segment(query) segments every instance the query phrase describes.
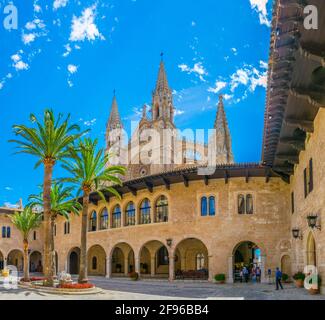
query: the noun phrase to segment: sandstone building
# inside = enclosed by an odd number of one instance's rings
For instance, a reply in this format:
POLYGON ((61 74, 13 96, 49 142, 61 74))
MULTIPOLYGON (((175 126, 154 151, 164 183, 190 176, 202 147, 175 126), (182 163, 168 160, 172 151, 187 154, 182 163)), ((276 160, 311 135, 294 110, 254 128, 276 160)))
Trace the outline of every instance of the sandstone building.
MULTIPOLYGON (((199 175, 198 171, 202 165, 195 159, 186 162, 182 137, 178 137, 178 143, 166 146, 173 153, 182 153, 182 163, 156 166, 129 163, 129 173, 122 186, 117 188, 123 199, 119 200, 107 193, 107 203, 102 202, 97 194, 92 194, 90 198, 88 245, 88 274, 110 277, 126 276, 131 271, 139 272, 142 278, 150 277, 167 278, 173 280, 184 277, 206 278, 212 281, 215 274, 226 273, 228 282, 233 282, 237 275, 236 269, 243 264, 253 264, 261 266, 263 282, 269 269, 273 271, 278 266, 289 275, 304 270, 305 265, 315 265, 325 279, 325 236, 322 228, 325 206, 325 83, 324 50, 325 28, 325 5, 322 0, 307 1, 318 6, 320 29, 308 30, 303 27, 303 7, 299 1, 275 1, 272 27, 263 148, 263 157, 261 163, 239 164, 234 162, 231 147, 231 141, 222 99, 219 103, 215 124, 217 149, 216 171, 211 175, 199 175)), ((70 223, 61 218, 57 220, 55 241, 58 271, 66 270, 71 273, 78 273, 79 266, 81 217, 73 216, 70 223)), ((167 79, 164 63, 161 61, 156 89, 153 94, 151 118, 145 108, 138 130, 145 128, 175 128, 172 95, 167 79)), ((0 211, 0 268, 12 263, 22 268, 22 242, 18 231, 14 229, 5 215, 13 211, 3 207, 0 211)), ((114 97, 107 127, 108 152, 112 146, 109 139, 110 131, 120 132, 123 127, 118 111, 117 101, 114 97)), ((36 269, 42 258, 42 228, 32 235, 30 257, 36 269)), ((196 146, 190 142, 185 146, 203 155, 208 147, 203 144, 196 146)), ((115 152, 129 154, 129 142, 125 148, 121 142, 115 152)))

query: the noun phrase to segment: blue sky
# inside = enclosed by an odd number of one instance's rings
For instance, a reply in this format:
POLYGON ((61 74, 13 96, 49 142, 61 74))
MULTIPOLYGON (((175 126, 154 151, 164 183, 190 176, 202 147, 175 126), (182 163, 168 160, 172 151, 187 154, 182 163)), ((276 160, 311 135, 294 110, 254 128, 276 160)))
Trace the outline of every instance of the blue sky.
MULTIPOLYGON (((174 91, 174 101, 177 109, 176 124, 178 128, 212 128, 214 121, 219 93, 225 94, 225 106, 233 142, 233 149, 236 162, 251 162, 260 161, 264 118, 266 77, 270 38, 271 0, 235 0, 229 1, 197 0, 114 0, 110 1, 44 0, 34 1, 11 1, 18 8, 18 29, 9 31, 0 24, 0 88, 1 126, 0 145, 1 155, 0 204, 17 202, 20 197, 26 202, 28 195, 37 191, 37 185, 42 182, 42 170, 33 170, 35 159, 25 155, 14 155, 14 145, 8 143, 8 139, 12 138, 12 124, 28 123, 29 112, 40 114, 47 107, 53 108, 56 112, 71 113, 73 121, 85 128, 91 128, 91 136, 98 137, 104 147, 104 133, 114 89, 116 89, 119 108, 125 127, 129 129, 131 120, 136 120, 143 104, 151 102, 151 93, 155 85, 160 58, 160 51, 164 51, 164 59, 170 85, 174 91)), ((0 0, 0 21, 6 17, 2 10, 10 1, 0 0)), ((61 174, 57 167, 55 175, 61 174)))

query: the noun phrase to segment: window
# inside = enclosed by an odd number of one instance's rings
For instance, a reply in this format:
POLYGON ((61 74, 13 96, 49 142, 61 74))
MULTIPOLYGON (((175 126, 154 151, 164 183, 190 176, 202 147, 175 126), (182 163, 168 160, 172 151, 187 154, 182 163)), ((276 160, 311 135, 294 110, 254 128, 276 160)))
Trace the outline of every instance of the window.
POLYGON ((100 216, 100 229, 103 230, 108 229, 109 225, 109 219, 108 210, 105 208, 104 208, 101 213, 100 216))
POLYGON ((112 218, 112 228, 117 228, 121 227, 121 209, 119 205, 118 205, 116 206, 115 207, 113 211, 112 218))
POLYGON ((150 211, 151 211, 150 201, 148 199, 144 199, 141 204, 140 209, 140 224, 147 224, 151 223, 150 211))
POLYGON ((7 226, 8 227, 4 226, 2 228, 2 238, 10 238, 11 236, 11 228, 7 226))
POLYGON ((314 185, 313 178, 313 159, 310 159, 307 168, 305 168, 304 173, 304 187, 305 199, 313 190, 314 185))
POLYGON ((214 196, 210 196, 209 199, 209 216, 215 216, 216 211, 215 208, 215 198, 214 196))
POLYGON ((89 232, 93 232, 97 230, 97 215, 96 211, 93 211, 90 216, 89 227, 89 232))
POLYGON ((157 223, 162 222, 168 222, 168 200, 166 196, 160 196, 156 203, 156 215, 155 220, 157 223))
POLYGON ((54 236, 56 236, 57 232, 57 225, 55 223, 54 228, 54 236))
POLYGON ((198 253, 196 257, 196 266, 197 270, 201 270, 204 269, 205 259, 204 254, 202 253, 198 253))
POLYGON ((33 240, 37 240, 37 235, 35 230, 33 233, 33 240))
POLYGON ((127 226, 131 226, 135 225, 135 207, 133 202, 131 202, 127 205, 126 212, 126 221, 125 225, 127 226))
POLYGON ((210 198, 204 197, 202 197, 201 200, 201 216, 205 217, 206 216, 215 216, 216 212, 215 201, 215 197, 213 196, 208 197, 210 198))
POLYGON ((294 192, 292 192, 291 195, 291 211, 293 215, 295 211, 295 205, 294 196, 294 192))
POLYGON ((252 214, 254 213, 254 209, 253 198, 252 194, 242 195, 244 194, 239 194, 238 197, 238 214, 252 214))
POLYGON ((92 268, 93 270, 97 270, 97 258, 95 255, 92 259, 92 268))
POLYGON ((70 222, 68 221, 67 220, 64 224, 64 232, 65 236, 66 234, 70 234, 70 222))
POLYGON ((201 200, 201 216, 207 216, 207 199, 206 197, 202 197, 201 200))

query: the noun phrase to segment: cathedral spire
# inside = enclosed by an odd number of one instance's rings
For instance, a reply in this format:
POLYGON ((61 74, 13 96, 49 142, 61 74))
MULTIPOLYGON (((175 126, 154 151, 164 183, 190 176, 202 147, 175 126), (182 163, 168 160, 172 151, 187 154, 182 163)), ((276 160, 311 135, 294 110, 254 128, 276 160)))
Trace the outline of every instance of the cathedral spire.
POLYGON ((227 120, 224 108, 223 97, 221 94, 219 97, 218 109, 214 127, 216 131, 216 143, 217 159, 217 163, 221 164, 228 163, 233 163, 234 161, 233 152, 232 154, 231 138, 227 120))
POLYGON ((111 110, 108 122, 107 123, 107 129, 111 130, 115 129, 122 128, 122 124, 120 116, 118 109, 117 99, 116 98, 116 93, 114 89, 114 94, 112 103, 111 108, 111 110))
POLYGON ((161 95, 164 94, 170 94, 171 92, 168 82, 166 73, 163 59, 161 57, 161 60, 159 70, 158 77, 156 85, 155 94, 161 95))

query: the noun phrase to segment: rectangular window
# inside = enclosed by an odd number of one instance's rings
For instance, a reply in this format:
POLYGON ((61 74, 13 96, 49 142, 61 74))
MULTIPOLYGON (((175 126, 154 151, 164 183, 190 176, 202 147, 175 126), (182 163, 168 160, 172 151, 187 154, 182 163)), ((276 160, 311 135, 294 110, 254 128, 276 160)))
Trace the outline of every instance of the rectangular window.
POLYGON ((313 176, 313 159, 310 159, 307 167, 304 171, 304 189, 305 199, 313 190, 314 185, 313 176))
POLYGON ((4 225, 2 228, 2 238, 6 238, 6 228, 4 225))
POLYGON ((34 231, 33 234, 33 240, 36 240, 37 238, 36 231, 34 231))
POLYGON ((291 194, 291 209, 293 215, 295 211, 294 193, 293 191, 291 194))
POLYGON ((9 227, 8 226, 6 232, 7 230, 6 234, 7 232, 6 237, 9 238, 11 237, 11 228, 9 227))
POLYGON ((250 215, 254 213, 253 195, 251 194, 244 195, 239 193, 237 201, 238 210, 238 214, 242 215, 244 214, 248 214, 250 215))

